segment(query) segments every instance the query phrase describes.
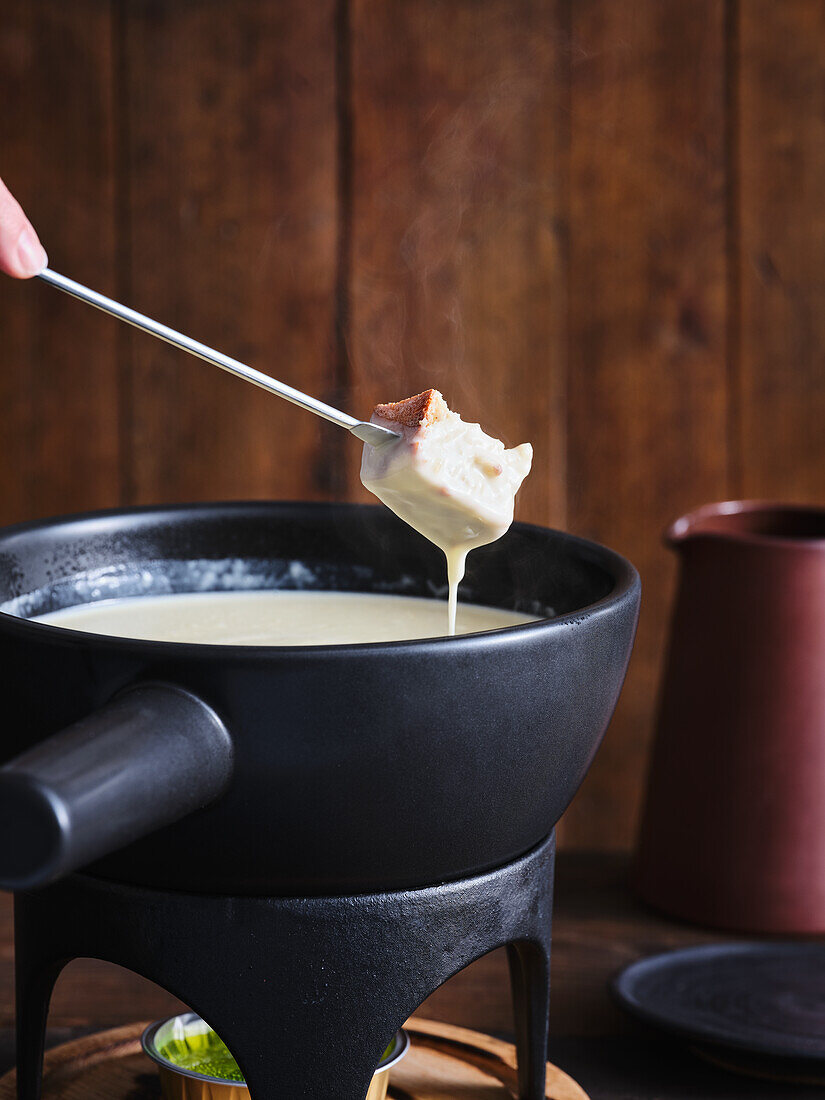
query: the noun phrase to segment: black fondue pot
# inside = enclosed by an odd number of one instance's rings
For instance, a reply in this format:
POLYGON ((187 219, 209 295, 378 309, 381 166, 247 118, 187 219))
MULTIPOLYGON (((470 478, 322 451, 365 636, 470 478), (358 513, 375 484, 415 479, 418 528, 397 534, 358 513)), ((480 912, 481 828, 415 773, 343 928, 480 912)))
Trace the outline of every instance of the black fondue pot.
POLYGON ((467 876, 512 860, 548 835, 583 779, 613 710, 625 674, 637 618, 640 586, 629 562, 599 545, 560 532, 516 524, 501 541, 471 554, 462 599, 546 617, 533 624, 450 639, 336 646, 257 648, 115 639, 26 621, 30 616, 97 599, 178 592, 272 588, 442 595, 445 569, 442 555, 382 507, 298 503, 231 503, 112 511, 22 525, 0 531, 0 665, 4 694, 0 781, 0 885, 12 889, 40 885, 82 865, 98 876, 159 888, 228 894, 321 895, 399 889, 467 876))

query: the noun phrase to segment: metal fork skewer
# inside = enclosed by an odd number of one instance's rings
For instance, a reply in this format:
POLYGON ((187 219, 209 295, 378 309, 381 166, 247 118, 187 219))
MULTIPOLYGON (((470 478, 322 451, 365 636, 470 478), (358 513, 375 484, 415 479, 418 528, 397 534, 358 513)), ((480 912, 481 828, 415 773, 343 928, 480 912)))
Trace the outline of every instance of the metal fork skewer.
POLYGON ((73 296, 123 321, 288 401, 349 431, 364 442, 377 445, 398 439, 398 435, 386 428, 357 419, 208 346, 47 268, 38 275, 42 280, 73 296))

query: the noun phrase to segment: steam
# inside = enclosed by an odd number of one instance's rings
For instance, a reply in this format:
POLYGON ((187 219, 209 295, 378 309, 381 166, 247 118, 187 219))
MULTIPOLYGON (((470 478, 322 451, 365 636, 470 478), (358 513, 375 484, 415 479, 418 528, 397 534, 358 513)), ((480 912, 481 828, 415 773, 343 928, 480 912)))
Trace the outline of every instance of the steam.
MULTIPOLYGON (((479 401, 465 335, 465 314, 485 307, 477 299, 478 271, 486 260, 484 249, 486 238, 524 213, 525 204, 542 181, 524 179, 524 147, 531 115, 542 86, 534 73, 512 72, 480 86, 455 107, 437 101, 429 112, 422 111, 417 137, 427 142, 419 163, 411 165, 409 156, 388 154, 365 196, 359 197, 360 182, 356 180, 356 211, 365 202, 353 266, 353 304, 358 342, 347 341, 364 392, 356 395, 359 405, 398 399, 433 385, 443 390, 460 412, 478 413, 479 401), (415 212, 406 224, 400 214, 415 212)), ((410 144, 408 130, 404 135, 406 147, 410 144)))

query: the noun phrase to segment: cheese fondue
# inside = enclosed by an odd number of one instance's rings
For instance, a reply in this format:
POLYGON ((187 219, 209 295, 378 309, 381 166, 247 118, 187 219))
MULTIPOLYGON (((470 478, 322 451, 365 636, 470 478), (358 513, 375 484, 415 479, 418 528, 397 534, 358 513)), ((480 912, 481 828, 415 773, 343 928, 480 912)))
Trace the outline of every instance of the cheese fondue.
MULTIPOLYGON (((394 641, 444 636, 444 602, 431 599, 374 594, 329 592, 268 590, 262 591, 202 593, 110 599, 67 608, 36 617, 35 622, 113 636, 160 641, 259 646, 324 645, 394 641)), ((519 625, 535 620, 518 613, 464 603, 458 611, 457 632, 463 634, 519 625)))
POLYGON ((513 519, 515 496, 532 463, 532 447, 526 443, 508 450, 502 442, 484 433, 478 424, 464 422, 459 415, 449 409, 438 391, 431 389, 401 402, 376 406, 371 421, 400 433, 399 440, 363 448, 361 482, 398 516, 440 548, 446 556, 449 587, 449 634, 456 633, 457 587, 464 574, 468 551, 499 539, 509 528, 513 519))

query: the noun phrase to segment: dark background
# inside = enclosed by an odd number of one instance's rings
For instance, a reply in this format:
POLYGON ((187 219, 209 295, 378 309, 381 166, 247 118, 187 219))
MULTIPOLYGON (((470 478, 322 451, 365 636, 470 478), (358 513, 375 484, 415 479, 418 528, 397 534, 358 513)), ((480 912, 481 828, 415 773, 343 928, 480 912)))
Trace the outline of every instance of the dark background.
MULTIPOLYGON (((71 0, 4 0, 0 13, 0 172, 31 215, 56 268, 360 416, 372 406, 436 384, 456 409, 514 443, 531 440, 537 460, 520 498, 520 517, 597 538, 629 556, 642 572, 644 615, 627 685, 603 750, 561 829, 566 847, 628 849, 636 826, 675 569, 659 535, 667 521, 703 501, 743 495, 822 502, 825 495, 825 6, 818 0, 279 0, 71 0)), ((361 499, 358 445, 345 434, 35 283, 0 286, 0 522, 123 503, 230 497, 361 499)))

